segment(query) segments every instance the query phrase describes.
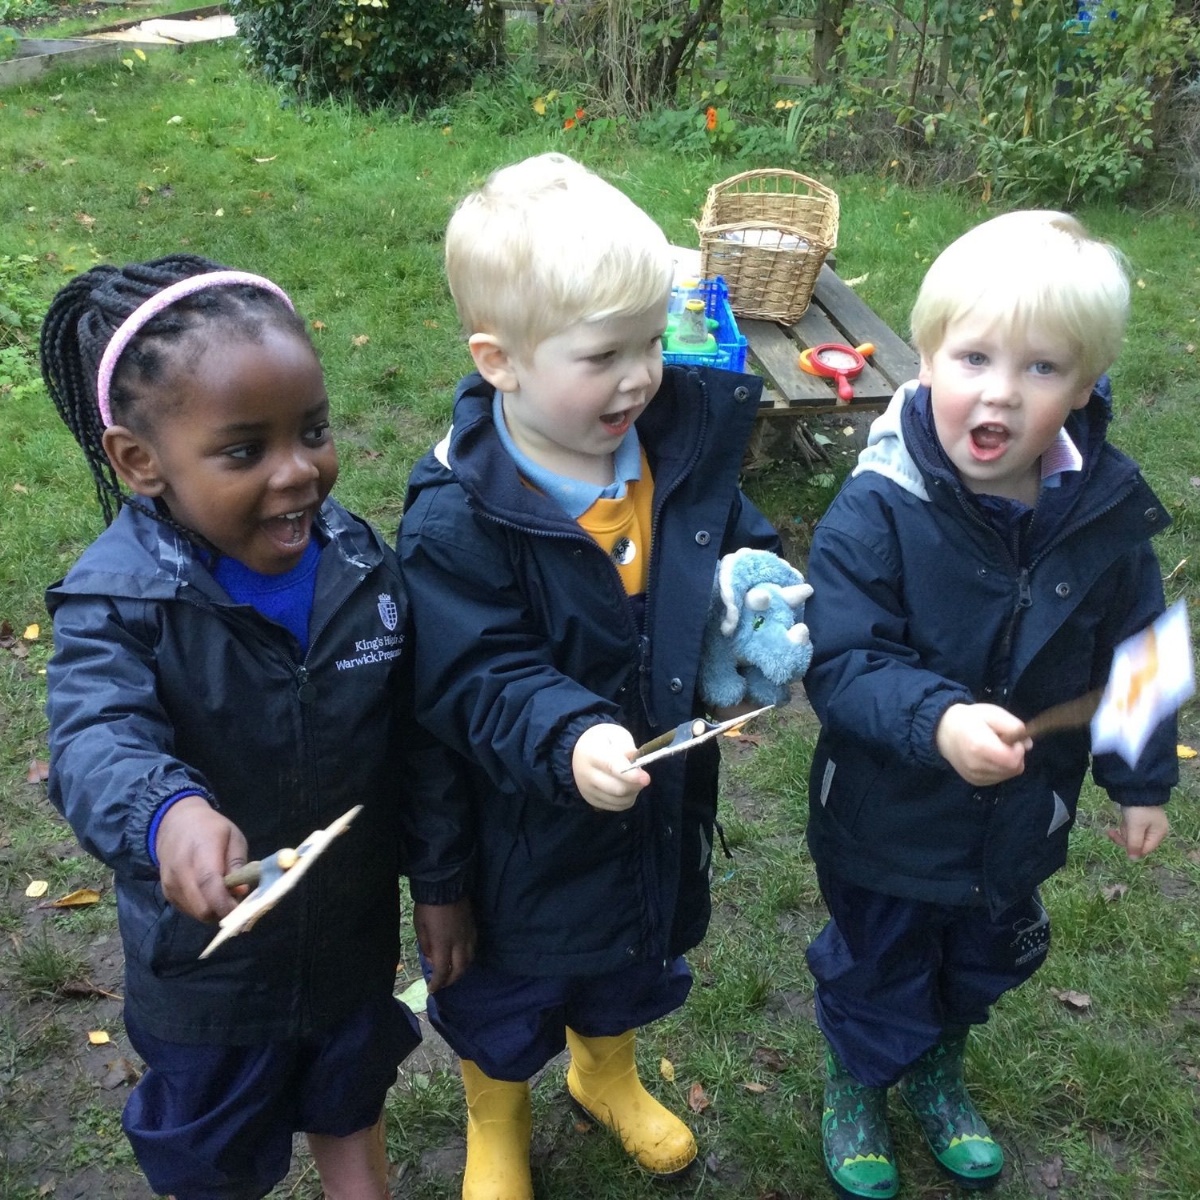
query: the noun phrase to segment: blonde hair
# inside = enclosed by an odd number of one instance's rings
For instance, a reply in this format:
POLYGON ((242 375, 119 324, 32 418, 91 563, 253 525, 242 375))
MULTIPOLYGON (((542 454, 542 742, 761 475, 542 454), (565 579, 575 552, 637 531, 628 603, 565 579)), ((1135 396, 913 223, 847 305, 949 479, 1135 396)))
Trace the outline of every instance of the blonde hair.
POLYGON ((465 333, 492 333, 514 352, 530 352, 547 337, 576 323, 644 312, 667 303, 673 275, 673 259, 667 239, 657 224, 627 196, 578 163, 562 154, 546 153, 495 171, 481 189, 464 198, 453 214, 446 233, 445 258, 448 281, 465 333))
POLYGON ((990 317, 1018 338, 1035 330, 1064 339, 1078 356, 1087 375, 1098 379, 1117 358, 1128 316, 1130 289, 1124 257, 1115 247, 1091 236, 1075 217, 1056 211, 1026 210, 998 216, 966 232, 939 255, 926 274, 911 314, 913 344, 926 359, 939 350, 949 324, 969 314, 990 317))

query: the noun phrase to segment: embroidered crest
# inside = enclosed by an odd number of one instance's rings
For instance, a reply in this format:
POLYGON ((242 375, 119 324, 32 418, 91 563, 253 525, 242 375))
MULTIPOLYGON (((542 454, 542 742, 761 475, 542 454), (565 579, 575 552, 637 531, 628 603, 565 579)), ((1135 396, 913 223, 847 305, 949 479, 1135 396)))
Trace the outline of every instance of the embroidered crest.
POLYGON ((385 593, 379 595, 377 601, 377 609, 384 627, 390 632, 395 630, 398 623, 398 608, 396 602, 390 594, 385 593))

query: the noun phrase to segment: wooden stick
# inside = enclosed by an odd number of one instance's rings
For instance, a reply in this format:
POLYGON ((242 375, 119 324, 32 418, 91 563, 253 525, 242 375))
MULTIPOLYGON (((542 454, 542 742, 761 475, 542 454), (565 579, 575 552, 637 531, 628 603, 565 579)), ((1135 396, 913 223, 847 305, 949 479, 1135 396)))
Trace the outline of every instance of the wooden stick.
MULTIPOLYGON (((1103 695, 1103 689, 1097 689, 1076 699, 1053 706, 1027 721, 1021 738, 1035 739, 1051 733, 1081 728, 1089 724, 1098 708, 1103 695)), ((1021 739, 1015 736, 1004 740, 1014 742, 1021 739)))

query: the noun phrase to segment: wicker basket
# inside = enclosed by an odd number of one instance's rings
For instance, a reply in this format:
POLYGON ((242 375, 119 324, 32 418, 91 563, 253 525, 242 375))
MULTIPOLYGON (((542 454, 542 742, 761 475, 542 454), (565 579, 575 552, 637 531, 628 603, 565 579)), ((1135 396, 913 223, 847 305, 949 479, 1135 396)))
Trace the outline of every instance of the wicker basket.
POLYGON ((709 189, 698 227, 701 244, 701 277, 724 276, 728 286, 731 306, 738 316, 793 323, 808 309, 816 279, 827 254, 836 244, 840 209, 836 193, 812 178, 787 170, 763 169, 738 174, 709 189))

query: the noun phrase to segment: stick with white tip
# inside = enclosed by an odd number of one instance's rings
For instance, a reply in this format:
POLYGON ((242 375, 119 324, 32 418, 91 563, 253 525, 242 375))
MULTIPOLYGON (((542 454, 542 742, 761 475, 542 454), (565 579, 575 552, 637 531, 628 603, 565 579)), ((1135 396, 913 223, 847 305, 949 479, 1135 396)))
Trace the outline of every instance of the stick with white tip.
POLYGON ((258 862, 251 862, 227 875, 224 881, 228 888, 248 883, 256 883, 254 890, 233 910, 220 921, 220 930, 200 955, 201 959, 206 958, 227 939, 247 931, 289 891, 297 885, 305 872, 334 839, 346 829, 363 807, 357 804, 325 828, 314 831, 296 849, 284 848, 258 862))

